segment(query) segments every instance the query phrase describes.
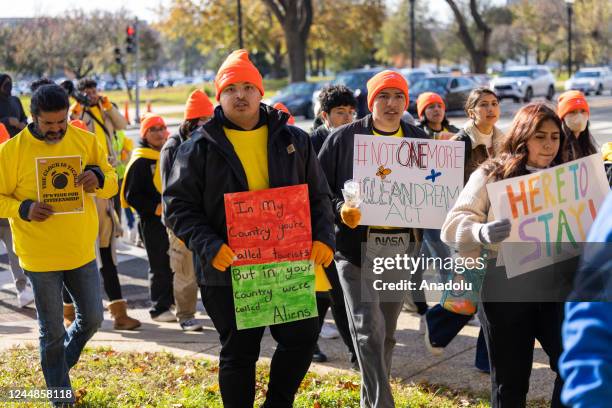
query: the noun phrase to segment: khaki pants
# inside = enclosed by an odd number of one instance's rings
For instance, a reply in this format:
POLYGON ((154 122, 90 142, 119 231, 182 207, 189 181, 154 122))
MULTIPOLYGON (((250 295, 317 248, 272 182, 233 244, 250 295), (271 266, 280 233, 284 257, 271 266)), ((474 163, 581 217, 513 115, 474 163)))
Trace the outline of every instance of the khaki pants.
POLYGON ((96 202, 99 224, 99 244, 101 248, 105 248, 110 247, 115 228, 111 214, 114 209, 112 200, 100 198, 96 197, 95 202, 96 202))
POLYGON ((173 283, 176 308, 176 315, 179 321, 182 322, 194 318, 196 310, 198 286, 196 280, 195 271, 192 252, 168 229, 170 247, 169 251, 170 263, 171 268, 174 274, 173 283))

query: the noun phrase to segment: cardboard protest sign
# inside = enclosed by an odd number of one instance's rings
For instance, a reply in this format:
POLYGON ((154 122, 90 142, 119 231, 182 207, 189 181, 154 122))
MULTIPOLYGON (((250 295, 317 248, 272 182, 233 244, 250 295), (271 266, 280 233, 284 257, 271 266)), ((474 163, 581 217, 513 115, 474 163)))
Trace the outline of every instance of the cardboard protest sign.
POLYGON ((81 156, 67 156, 65 157, 48 157, 36 158, 36 166, 38 197, 38 201, 51 205, 55 214, 83 213, 84 209, 84 198, 82 186, 76 186, 77 177, 82 173, 81 156))
POLYGON ((310 210, 307 184, 248 192, 233 193, 224 195, 229 245, 238 256, 232 267, 232 280, 237 327, 243 329, 293 321, 317 316, 315 296, 315 267, 309 259, 312 246, 310 210))
POLYGON ((524 176, 508 179, 488 184, 487 189, 495 219, 509 218, 512 222, 512 230, 510 236, 501 245, 502 256, 509 278, 568 259, 579 254, 581 242, 585 242, 590 227, 609 190, 602 159, 598 153, 587 157, 524 176))
POLYGON ((464 142, 362 135, 355 135, 354 146, 353 179, 359 182, 361 187, 361 225, 428 228, 440 228, 448 212, 456 200, 463 186, 464 150, 464 142))
POLYGON ((314 286, 314 264, 308 260, 263 264, 245 265, 232 268, 232 280, 237 327, 241 329, 265 326, 299 320, 317 316, 314 286))

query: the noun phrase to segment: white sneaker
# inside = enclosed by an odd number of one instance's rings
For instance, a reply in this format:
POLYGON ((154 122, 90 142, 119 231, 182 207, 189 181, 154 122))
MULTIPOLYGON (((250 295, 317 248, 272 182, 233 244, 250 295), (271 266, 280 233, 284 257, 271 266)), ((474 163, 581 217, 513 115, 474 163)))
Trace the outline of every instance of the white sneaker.
POLYGON ((158 322, 175 322, 177 321, 176 317, 173 313, 169 311, 166 311, 152 318, 152 320, 158 322))
POLYGON ((184 321, 180 323, 180 325, 183 331, 197 331, 202 330, 203 326, 204 326, 201 320, 200 320, 193 318, 184 321))
POLYGON ((321 330, 320 335, 321 338, 326 339, 334 339, 339 338, 339 333, 335 326, 331 324, 327 323, 324 323, 321 330))
POLYGON ((425 321, 425 329, 424 340, 426 347, 430 353, 434 356, 441 356, 444 352, 444 348, 442 347, 434 347, 431 343, 429 336, 428 326, 426 320, 425 321))
POLYGON ((472 319, 469 320, 467 324, 471 326, 480 327, 481 325, 477 314, 475 314, 472 319))
POLYGON ((30 286, 26 285, 24 289, 20 292, 18 292, 17 297, 18 304, 19 308, 23 308, 28 305, 34 302, 34 294, 32 289, 30 286))

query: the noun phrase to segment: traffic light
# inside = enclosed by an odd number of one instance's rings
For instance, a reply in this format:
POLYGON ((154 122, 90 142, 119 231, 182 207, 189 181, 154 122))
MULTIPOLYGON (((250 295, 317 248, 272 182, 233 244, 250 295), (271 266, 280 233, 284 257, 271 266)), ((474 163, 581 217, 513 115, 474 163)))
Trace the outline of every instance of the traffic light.
POLYGON ((131 25, 127 27, 126 32, 126 51, 129 55, 136 52, 136 30, 134 26, 131 25))
POLYGON ((114 48, 115 62, 120 65, 122 64, 122 59, 121 50, 119 47, 116 47, 114 48))

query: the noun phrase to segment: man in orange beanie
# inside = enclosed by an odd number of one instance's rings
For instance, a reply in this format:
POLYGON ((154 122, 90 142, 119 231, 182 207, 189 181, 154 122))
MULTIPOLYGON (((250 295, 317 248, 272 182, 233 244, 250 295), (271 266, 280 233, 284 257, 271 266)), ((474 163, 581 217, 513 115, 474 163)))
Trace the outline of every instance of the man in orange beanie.
MULTIPOLYGON (((262 103, 263 83, 257 68, 251 63, 245 50, 233 52, 220 67, 215 82, 219 104, 215 109, 213 118, 195 131, 190 141, 179 148, 163 193, 165 222, 196 256, 203 303, 219 334, 221 344, 219 382, 224 408, 253 407, 255 396, 255 364, 259 357, 261 340, 266 327, 238 330, 236 326, 230 268, 236 256, 229 246, 224 205, 224 193, 247 191, 304 184, 308 185, 313 241, 311 257, 316 265, 329 265, 333 259, 334 240, 332 211, 329 192, 325 179, 307 134, 299 128, 287 125, 288 115, 262 103)), ((270 326, 270 331, 278 344, 271 363, 272 368, 264 407, 292 407, 295 395, 309 367, 318 335, 318 318, 311 318, 270 326)))
POLYGON ((378 228, 359 225, 361 217, 361 210, 345 203, 342 192, 345 182, 353 177, 353 155, 355 134, 375 135, 383 137, 397 137, 428 138, 422 130, 401 120, 408 103, 408 85, 404 77, 395 71, 385 70, 368 80, 368 105, 372 113, 357 121, 339 128, 329 135, 318 156, 332 192, 332 206, 335 211, 337 249, 336 266, 345 297, 353 341, 362 377, 361 407, 395 407, 389 380, 397 320, 403 304, 403 293, 391 293, 377 290, 372 282, 396 271, 388 271, 383 275, 373 275, 372 258, 411 254, 408 244, 420 241, 422 233, 420 229, 404 228, 378 228), (367 247, 368 256, 361 252, 367 247))
POLYGON ((288 108, 281 102, 278 102, 273 105, 273 108, 284 112, 288 114, 289 116, 288 122, 287 123, 291 125, 295 125, 295 119, 293 115, 292 116, 288 108))
MULTIPOLYGON (((197 300, 198 285, 196 279, 193 253, 176 237, 172 231, 167 228, 170 247, 170 265, 174 275, 173 284, 176 309, 175 313, 181 328, 185 331, 197 331, 202 329, 203 325, 202 321, 195 319, 197 300)), ((213 115, 214 108, 208 96, 202 91, 198 89, 191 93, 186 103, 184 116, 184 120, 180 125, 177 133, 170 136, 161 151, 160 158, 160 168, 162 180, 162 193, 166 184, 180 145, 190 139, 194 130, 208 121, 213 115)))

